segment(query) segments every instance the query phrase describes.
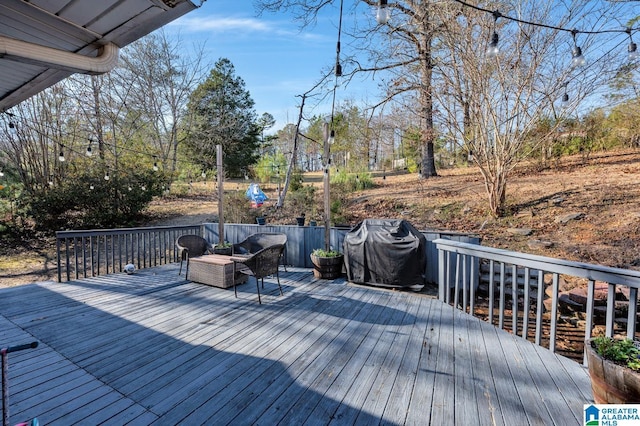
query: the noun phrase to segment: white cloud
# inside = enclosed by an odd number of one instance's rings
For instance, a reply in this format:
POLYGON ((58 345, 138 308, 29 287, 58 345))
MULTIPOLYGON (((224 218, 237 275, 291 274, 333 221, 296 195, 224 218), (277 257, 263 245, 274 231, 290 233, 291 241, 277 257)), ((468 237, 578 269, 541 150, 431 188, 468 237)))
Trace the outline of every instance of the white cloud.
POLYGON ((312 32, 301 32, 297 30, 286 28, 292 24, 249 17, 235 17, 231 16, 223 17, 210 16, 194 17, 185 16, 169 24, 171 26, 181 27, 182 30, 189 32, 204 32, 220 34, 242 35, 246 35, 250 33, 259 33, 284 37, 293 37, 304 40, 320 40, 325 38, 320 34, 316 34, 312 32))
POLYGON ((176 21, 174 25, 180 26, 189 31, 197 32, 204 31, 211 31, 221 33, 235 31, 241 31, 245 32, 249 31, 258 32, 272 32, 276 30, 269 22, 263 21, 253 18, 247 18, 227 17, 221 18, 209 16, 207 17, 184 17, 176 21))

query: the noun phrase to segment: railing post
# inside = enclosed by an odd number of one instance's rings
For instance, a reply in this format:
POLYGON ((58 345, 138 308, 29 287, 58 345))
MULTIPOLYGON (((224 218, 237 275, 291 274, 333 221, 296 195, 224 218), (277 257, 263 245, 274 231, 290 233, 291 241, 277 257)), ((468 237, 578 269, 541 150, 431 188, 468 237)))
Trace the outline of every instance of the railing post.
POLYGON ((513 264, 512 267, 512 333, 516 336, 518 333, 518 292, 517 269, 517 265, 513 264))
POLYGON ((542 326, 544 291, 544 273, 542 270, 538 270, 538 285, 536 319, 535 344, 541 345, 542 331, 542 326))
POLYGON ((549 349, 553 352, 555 352, 555 344, 557 324, 558 305, 559 289, 559 276, 558 272, 553 274, 552 301, 551 323, 550 326, 550 336, 549 349))
POLYGON ((530 281, 529 277, 530 271, 528 267, 524 267, 524 295, 523 318, 523 322, 522 337, 527 340, 528 334, 529 314, 530 308, 529 310, 530 299, 529 295, 530 289, 530 281))
POLYGON ((505 264, 502 262, 500 265, 500 289, 499 312, 499 328, 504 329, 504 322, 505 300, 506 291, 505 286, 505 264))
POLYGON ((629 302, 627 322, 627 338, 633 340, 634 340, 635 336, 636 325, 637 305, 638 299, 637 301, 638 292, 638 288, 632 287, 634 288, 630 288, 629 302))
POLYGON ((445 286, 449 286, 448 285, 445 280, 445 256, 447 252, 441 249, 438 249, 438 266, 439 296, 439 300, 445 303, 445 286))
POLYGON ((616 285, 609 283, 608 286, 607 307, 606 312, 606 319, 605 332, 607 337, 613 337, 614 327, 615 299, 616 285))
POLYGON ((61 252, 60 254, 61 248, 60 240, 57 236, 56 241, 56 248, 57 268, 57 274, 58 282, 61 282, 61 252))

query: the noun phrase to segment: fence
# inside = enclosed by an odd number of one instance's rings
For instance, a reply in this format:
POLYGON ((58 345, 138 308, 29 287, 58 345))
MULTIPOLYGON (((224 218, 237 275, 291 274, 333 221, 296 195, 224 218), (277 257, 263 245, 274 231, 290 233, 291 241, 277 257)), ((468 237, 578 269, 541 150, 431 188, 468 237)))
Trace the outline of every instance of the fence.
POLYGON ((178 261, 175 246, 176 239, 182 234, 201 234, 201 225, 194 226, 175 226, 144 228, 132 228, 101 230, 56 231, 56 242, 58 281, 76 279, 80 277, 94 276, 118 272, 122 272, 125 265, 132 262, 139 269, 178 261))
MULTIPOLYGON (((179 236, 185 234, 194 234, 201 235, 211 243, 219 242, 218 223, 206 223, 201 225, 189 226, 135 228, 106 230, 62 231, 57 232, 57 253, 58 281, 76 279, 80 277, 94 276, 122 271, 126 263, 133 263, 138 269, 178 261, 174 243, 179 236)), ((289 265, 308 268, 312 267, 309 255, 316 248, 324 248, 324 227, 314 226, 231 224, 224 224, 225 240, 235 243, 241 241, 251 234, 259 232, 271 232, 286 233, 288 240, 285 253, 285 263, 289 265)), ((437 250, 432 241, 441 238, 478 244, 481 240, 476 236, 453 232, 433 231, 422 231, 427 240, 426 254, 427 259, 426 282, 437 284, 438 274, 437 250)), ((342 251, 343 241, 348 229, 342 228, 330 228, 330 247, 342 251)), ((478 271, 476 267, 473 272, 477 277, 478 271)))
POLYGON ((541 346, 543 334, 543 319, 546 314, 549 318, 549 350, 556 351, 559 310, 559 285, 561 276, 572 277, 587 280, 585 312, 584 341, 591 338, 595 323, 595 297, 596 281, 606 283, 607 293, 604 327, 606 336, 614 336, 615 326, 623 327, 626 322, 626 336, 633 339, 635 335, 640 272, 635 271, 533 255, 442 239, 433 241, 439 253, 439 296, 441 300, 473 315, 477 315, 476 303, 477 274, 471 273, 467 265, 480 262, 488 266, 488 274, 483 278, 488 284, 488 321, 494 324, 497 301, 498 327, 506 328, 506 315, 510 309, 511 332, 524 338, 529 338, 531 325, 535 324, 534 342, 541 346), (624 287, 623 293, 628 295, 628 301, 626 320, 616 322, 616 297, 618 285, 624 287), (550 301, 545 309, 544 296, 549 297, 550 301))

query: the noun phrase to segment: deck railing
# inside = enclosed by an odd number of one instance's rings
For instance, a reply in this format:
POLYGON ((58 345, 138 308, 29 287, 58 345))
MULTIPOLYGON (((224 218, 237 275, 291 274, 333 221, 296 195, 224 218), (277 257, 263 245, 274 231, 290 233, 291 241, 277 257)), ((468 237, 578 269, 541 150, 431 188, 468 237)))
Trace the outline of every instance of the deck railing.
POLYGON ((175 245, 176 238, 184 234, 193 234, 202 235, 202 225, 193 226, 173 226, 100 230, 56 231, 56 245, 57 259, 58 281, 76 279, 83 277, 102 275, 110 273, 121 272, 126 264, 131 263, 139 269, 178 261, 175 245))
MULTIPOLYGON (((56 233, 57 239, 57 255, 58 281, 69 280, 118 272, 122 272, 126 263, 132 263, 139 269, 174 262, 179 260, 175 251, 175 240, 182 234, 199 234, 213 244, 219 242, 218 223, 205 223, 201 225, 186 226, 134 228, 103 230, 60 231, 56 233)), ((313 249, 324 246, 324 228, 315 226, 233 224, 224 224, 225 240, 235 243, 240 242, 249 235, 260 232, 272 232, 285 233, 288 237, 285 264, 298 267, 312 267, 309 255, 313 249)), ((430 230, 421 231, 427 240, 426 255, 427 259, 426 282, 435 284, 438 278, 437 259, 438 253, 432 241, 441 238, 446 238, 456 241, 479 243, 479 236, 453 232, 430 230)), ((330 246, 338 250, 342 249, 344 237, 350 229, 342 227, 330 229, 330 246)), ((478 274, 477 269, 472 274, 478 274)))
POLYGON ((543 339, 543 319, 547 316, 549 323, 548 337, 550 350, 555 352, 558 334, 560 276, 576 277, 587 281, 584 335, 584 340, 591 338, 594 328, 594 315, 596 282, 607 283, 605 334, 612 337, 616 331, 631 339, 635 338, 638 295, 640 284, 640 272, 636 271, 533 255, 443 239, 433 240, 439 252, 439 299, 473 315, 480 314, 476 301, 479 277, 469 271, 475 269, 468 266, 482 263, 489 272, 480 278, 488 284, 488 321, 494 323, 497 310, 499 328, 506 328, 506 320, 510 320, 510 332, 527 339, 535 327, 534 342, 540 346, 543 339), (624 287, 629 299, 626 321, 616 321, 616 290, 618 286, 624 287), (545 309, 544 302, 545 295, 550 298, 545 309), (626 330, 620 329, 626 322, 626 330), (506 317, 510 310, 510 319, 506 317))

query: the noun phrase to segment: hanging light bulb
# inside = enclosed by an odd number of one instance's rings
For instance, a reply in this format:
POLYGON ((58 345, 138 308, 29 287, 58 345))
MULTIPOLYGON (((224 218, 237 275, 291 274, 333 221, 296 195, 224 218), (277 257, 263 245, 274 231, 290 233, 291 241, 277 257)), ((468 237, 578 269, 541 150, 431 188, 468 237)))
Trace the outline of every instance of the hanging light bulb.
POLYGON ((387 0, 379 0, 379 2, 376 14, 376 20, 379 24, 383 25, 387 23, 390 17, 390 13, 387 0))
POLYGON ((335 76, 337 77, 341 77, 342 75, 342 67, 338 59, 336 60, 335 71, 335 76))
POLYGON ((154 159, 153 167, 153 171, 157 171, 159 170, 157 162, 157 156, 154 155, 153 157, 154 159))
POLYGON ((109 171, 107 170, 104 176, 104 180, 106 181, 110 180, 110 178, 109 171))
POLYGON ((94 185, 92 184, 90 184, 89 189, 92 190, 94 189, 94 185))
POLYGON ((496 10, 492 13, 494 18, 493 31, 490 44, 487 48, 486 52, 485 52, 488 58, 493 58, 497 56, 499 52, 498 41, 499 43, 499 36, 496 30, 496 24, 498 19, 502 16, 500 12, 496 10))
POLYGON ((576 35, 578 31, 574 29, 572 31, 572 35, 574 43, 574 46, 572 50, 572 63, 573 67, 579 67, 584 65, 586 61, 582 53, 581 47, 578 46, 576 42, 576 35))
POLYGON ((144 185, 142 185, 141 188, 142 191, 146 191, 146 186, 144 185))
POLYGON ((560 105, 561 109, 565 110, 568 108, 569 104, 569 96, 567 92, 567 87, 568 83, 564 83, 563 85, 564 89, 564 92, 561 99, 560 105))
POLYGON ((3 177, 4 175, 4 171, 3 173, 2 169, 0 169, 0 177, 3 177))
POLYGON ((65 158, 64 153, 61 147, 60 153, 59 151, 59 156, 58 158, 60 162, 65 162, 66 159, 65 158))
POLYGON ((207 176, 206 171, 204 170, 202 170, 201 176, 204 180, 207 176))
POLYGON ((91 144, 91 140, 90 140, 85 153, 87 157, 91 157, 93 155, 92 150, 91 144))
POLYGON ((498 36, 497 32, 494 31, 492 35, 492 39, 486 51, 486 56, 489 58, 493 58, 497 56, 499 52, 498 44, 499 40, 499 36, 498 36))
POLYGON ((328 142, 331 146, 335 141, 335 131, 332 129, 330 132, 330 136, 329 137, 328 142))
POLYGON ((48 182, 49 186, 53 186, 54 184, 53 179, 54 181, 53 175, 50 175, 49 180, 48 182))
POLYGON ((629 36, 629 40, 630 40, 628 47, 628 59, 629 61, 633 61, 637 60, 640 56, 639 52, 637 50, 637 44, 633 42, 632 36, 631 33, 631 28, 627 28, 626 31, 629 36))

